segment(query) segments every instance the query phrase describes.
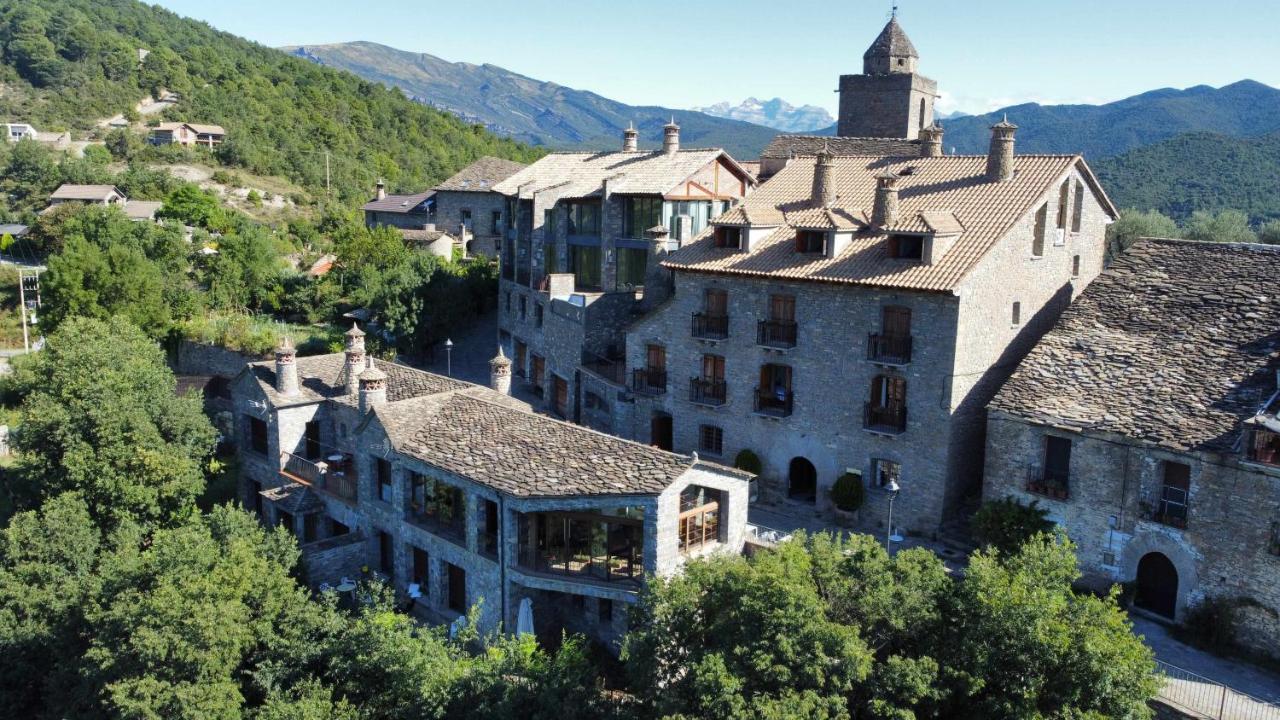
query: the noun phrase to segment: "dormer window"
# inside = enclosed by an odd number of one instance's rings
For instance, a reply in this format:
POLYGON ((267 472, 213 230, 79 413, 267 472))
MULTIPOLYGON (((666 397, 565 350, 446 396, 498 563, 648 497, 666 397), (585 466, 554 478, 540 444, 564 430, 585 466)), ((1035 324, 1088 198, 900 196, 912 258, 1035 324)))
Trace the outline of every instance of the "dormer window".
POLYGON ((798 253, 815 254, 823 254, 826 240, 826 232, 802 230, 797 232, 796 241, 796 249, 798 253))
POLYGON ((717 226, 714 232, 715 246, 719 248, 741 249, 743 228, 730 226, 717 226))
POLYGON ((924 237, 916 235, 895 234, 889 236, 889 254, 893 259, 921 260, 923 256, 924 237))

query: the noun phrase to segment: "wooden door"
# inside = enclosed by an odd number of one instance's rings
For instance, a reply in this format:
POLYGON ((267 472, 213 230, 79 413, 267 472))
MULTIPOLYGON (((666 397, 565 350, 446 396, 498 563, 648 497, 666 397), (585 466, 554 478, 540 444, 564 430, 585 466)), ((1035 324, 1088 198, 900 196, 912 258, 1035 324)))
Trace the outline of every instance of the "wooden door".
POLYGON ((467 612, 466 588, 466 573, 462 568, 452 564, 447 564, 448 571, 447 575, 448 587, 448 608, 457 612, 467 612))
POLYGON ((723 317, 727 315, 727 292, 723 290, 710 289, 705 291, 704 302, 704 312, 707 316, 718 317, 723 317))
POLYGON ((794 322, 795 318, 795 300, 794 296, 784 295, 771 295, 770 300, 769 317, 772 322, 789 323, 794 322))
POLYGON ((702 379, 711 382, 720 382, 724 380, 725 372, 725 360, 722 356, 710 355, 703 355, 702 379))
POLYGON ((651 344, 647 346, 646 368, 652 371, 663 371, 666 367, 666 355, 664 346, 651 344))
POLYGON ((306 422, 304 429, 304 457, 309 460, 317 460, 321 458, 320 427, 319 423, 315 421, 306 422))
POLYGON ((1135 604, 1142 608, 1171 619, 1176 615, 1178 576, 1176 568, 1166 556, 1157 552, 1146 554, 1139 562, 1137 570, 1135 604))
POLYGON ((911 336, 911 312, 909 308, 898 306, 884 307, 882 323, 882 333, 888 337, 903 338, 911 336))

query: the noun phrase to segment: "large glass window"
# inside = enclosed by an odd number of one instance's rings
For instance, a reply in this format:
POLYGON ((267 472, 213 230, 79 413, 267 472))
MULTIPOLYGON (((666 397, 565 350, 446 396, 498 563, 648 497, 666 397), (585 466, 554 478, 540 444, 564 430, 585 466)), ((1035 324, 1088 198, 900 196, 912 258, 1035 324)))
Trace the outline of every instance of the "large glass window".
POLYGON ((427 528, 436 534, 455 540, 461 540, 465 535, 465 503, 462 491, 458 488, 417 473, 412 473, 409 479, 409 494, 406 516, 409 520, 427 528))
POLYGON ((575 286, 581 289, 601 288, 601 248, 594 246, 571 245, 569 248, 570 270, 575 276, 575 286))
POLYGON ((647 266, 647 251, 642 249, 624 248, 617 248, 618 261, 617 268, 617 282, 619 288, 639 287, 644 285, 647 266))
POLYGON ((678 545, 681 552, 687 552, 702 546, 719 541, 720 492, 708 488, 691 485, 682 492, 680 498, 679 533, 678 545))
POLYGON ((620 508, 610 512, 598 513, 546 513, 522 514, 519 518, 519 534, 521 541, 519 560, 522 566, 536 571, 581 576, 603 581, 623 581, 638 580, 643 574, 643 510, 639 508, 620 508))
POLYGON ((576 202, 568 204, 568 234, 572 236, 600 236, 600 203, 596 202, 576 202))
POLYGON ((625 197, 624 202, 624 236, 631 238, 643 238, 645 231, 656 226, 662 226, 662 216, 663 200, 659 197, 625 197))

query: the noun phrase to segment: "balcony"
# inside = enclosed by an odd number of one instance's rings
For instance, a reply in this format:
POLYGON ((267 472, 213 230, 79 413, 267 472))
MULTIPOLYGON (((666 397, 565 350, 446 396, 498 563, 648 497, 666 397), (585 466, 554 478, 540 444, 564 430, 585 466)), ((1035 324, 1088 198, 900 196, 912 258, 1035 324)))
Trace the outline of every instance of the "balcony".
POLYGON ((1065 471, 1034 465, 1028 468, 1026 487, 1026 491, 1051 498, 1063 500, 1069 498, 1069 474, 1065 471))
POLYGON ((892 365, 905 365, 910 363, 912 351, 912 336, 898 336, 873 333, 868 335, 868 360, 878 363, 892 365))
POLYGON ((1172 487, 1164 487, 1164 496, 1153 507, 1148 503, 1142 503, 1143 516, 1148 520, 1172 527, 1182 529, 1187 527, 1189 511, 1187 494, 1184 489, 1172 487))
POLYGON ((597 375, 606 381, 625 387, 625 361, 621 359, 609 359, 583 350, 582 355, 582 365, 584 369, 597 375))
POLYGON ((632 370, 632 380, 631 389, 638 394, 657 396, 665 394, 667 390, 667 373, 665 369, 657 368, 641 368, 632 370))
POLYGON ((756 387, 754 395, 755 399, 754 406, 755 412, 772 417, 788 417, 792 414, 793 404, 793 394, 790 390, 764 389, 756 387))
POLYGON ((692 317, 692 326, 691 330, 693 338, 712 340, 722 340, 728 338, 729 317, 725 315, 713 315, 702 313, 694 313, 692 317))
POLYGON ((721 406, 725 404, 727 396, 727 386, 724 380, 713 380, 697 377, 693 377, 690 382, 690 401, 698 404, 712 406, 721 406))
POLYGON ((291 479, 336 496, 341 500, 354 502, 358 495, 358 480, 352 455, 342 453, 334 453, 325 461, 317 462, 284 451, 281 455, 281 473, 291 479))
POLYGON ((875 432, 889 434, 900 434, 906 431, 907 412, 905 405, 899 405, 877 406, 867 401, 864 407, 864 429, 875 432))
POLYGON ((787 349, 796 347, 797 341, 797 324, 792 321, 783 321, 763 320, 758 322, 757 339, 757 344, 769 348, 787 349))

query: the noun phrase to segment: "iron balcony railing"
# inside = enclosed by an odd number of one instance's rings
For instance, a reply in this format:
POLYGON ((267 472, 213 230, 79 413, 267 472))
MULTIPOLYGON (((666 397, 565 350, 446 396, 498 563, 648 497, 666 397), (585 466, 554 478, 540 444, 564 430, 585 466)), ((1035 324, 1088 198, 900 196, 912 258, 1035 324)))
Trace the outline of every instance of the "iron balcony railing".
POLYGON ((625 361, 620 359, 609 359, 583 350, 581 362, 584 368, 606 380, 618 385, 625 385, 625 361))
POLYGON ((1069 472, 1058 469, 1043 467, 1039 465, 1032 465, 1028 467, 1026 487, 1027 491, 1049 497, 1060 499, 1065 499, 1069 497, 1069 472))
POLYGON ((793 393, 789 390, 774 389, 755 387, 755 398, 754 409, 758 413, 776 417, 787 417, 792 414, 793 406, 793 393))
POLYGON ((282 472, 294 479, 337 496, 345 500, 357 500, 358 480, 353 459, 349 454, 336 453, 329 459, 322 461, 313 461, 291 453, 281 452, 282 472))
POLYGON ((706 405, 719 406, 725 404, 727 396, 727 386, 724 380, 714 380, 697 377, 692 377, 690 383, 690 401, 696 403, 706 405))
POLYGON ((792 321, 763 320, 758 322, 757 343, 762 346, 774 348, 794 348, 797 343, 797 324, 792 321))
POLYGON ((868 337, 868 359, 874 362, 888 364, 901 365, 910 364, 912 351, 912 337, 871 333, 868 337))
POLYGON ((711 315, 699 312, 692 315, 692 336, 701 339, 724 339, 728 337, 729 317, 725 315, 711 315))
POLYGON ((899 434, 906 430, 907 412, 905 405, 895 404, 884 406, 878 406, 868 402, 864 405, 864 429, 885 433, 899 434))
POLYGON ((647 395, 663 395, 667 390, 667 370, 658 368, 640 368, 632 370, 632 390, 637 393, 647 395))

